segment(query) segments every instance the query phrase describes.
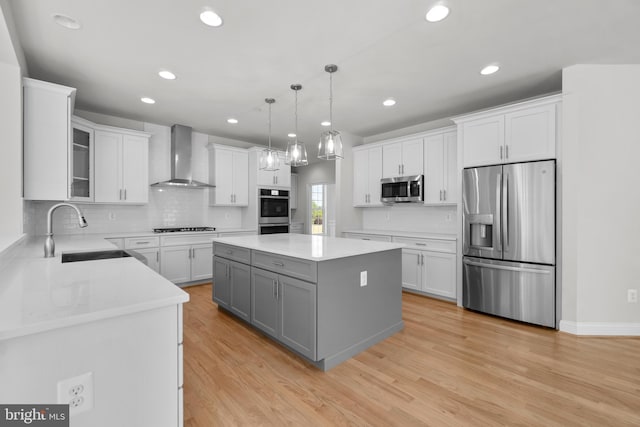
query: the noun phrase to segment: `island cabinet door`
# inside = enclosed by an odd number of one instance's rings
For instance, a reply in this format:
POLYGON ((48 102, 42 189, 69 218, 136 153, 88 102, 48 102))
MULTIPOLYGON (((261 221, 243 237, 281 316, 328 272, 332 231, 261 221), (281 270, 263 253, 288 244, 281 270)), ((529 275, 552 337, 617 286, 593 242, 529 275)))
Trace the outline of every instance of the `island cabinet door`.
POLYGON ((213 300, 221 306, 228 309, 230 308, 230 299, 231 293, 230 289, 231 285, 230 274, 230 261, 228 261, 218 257, 213 257, 213 300))
POLYGON ((280 326, 278 339, 290 347, 312 360, 316 360, 316 285, 303 281, 280 275, 278 279, 278 296, 280 308, 280 326))
POLYGON ((278 287, 278 275, 274 273, 257 268, 251 268, 251 317, 250 322, 256 327, 275 338, 278 338, 278 301, 277 297, 278 287))
POLYGON ((231 294, 230 307, 231 311, 241 318, 250 323, 251 291, 251 279, 250 266, 235 262, 230 262, 231 282, 231 294))

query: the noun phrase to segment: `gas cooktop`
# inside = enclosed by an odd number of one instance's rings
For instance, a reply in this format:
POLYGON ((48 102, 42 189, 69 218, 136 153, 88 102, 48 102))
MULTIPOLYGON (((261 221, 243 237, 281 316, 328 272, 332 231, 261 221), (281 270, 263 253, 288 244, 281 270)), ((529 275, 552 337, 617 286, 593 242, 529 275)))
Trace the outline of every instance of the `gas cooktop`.
POLYGON ((172 227, 168 228, 153 228, 154 233, 161 233, 182 232, 205 232, 216 231, 215 227, 172 227))

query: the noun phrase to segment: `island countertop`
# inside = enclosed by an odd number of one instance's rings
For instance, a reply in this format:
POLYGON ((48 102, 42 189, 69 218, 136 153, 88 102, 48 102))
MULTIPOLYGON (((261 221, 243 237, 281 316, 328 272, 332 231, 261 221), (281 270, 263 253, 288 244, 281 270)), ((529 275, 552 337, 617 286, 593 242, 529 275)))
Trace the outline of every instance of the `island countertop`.
POLYGON ((407 245, 399 243, 394 243, 358 240, 317 235, 299 234, 269 234, 265 235, 254 235, 213 238, 211 241, 225 244, 297 258, 313 261, 321 261, 348 257, 402 248, 407 245))
POLYGON ((13 249, 10 258, 6 254, 0 266, 0 341, 7 339, 49 330, 186 302, 190 299, 186 293, 133 257, 66 263, 61 263, 61 253, 66 252, 78 252, 115 249, 114 245, 107 241, 101 235, 73 236, 55 236, 56 256, 52 258, 43 258, 43 237, 31 238, 21 245, 13 249))

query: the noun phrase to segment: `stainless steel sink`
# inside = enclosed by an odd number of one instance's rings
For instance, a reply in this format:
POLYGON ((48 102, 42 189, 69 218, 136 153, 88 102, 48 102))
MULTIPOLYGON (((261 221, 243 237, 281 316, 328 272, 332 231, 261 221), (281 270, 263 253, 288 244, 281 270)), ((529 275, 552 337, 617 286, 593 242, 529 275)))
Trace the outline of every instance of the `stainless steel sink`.
POLYGON ((99 260, 115 258, 120 258, 131 257, 132 255, 126 251, 118 249, 118 250, 95 251, 91 252, 62 253, 62 263, 84 261, 99 260))

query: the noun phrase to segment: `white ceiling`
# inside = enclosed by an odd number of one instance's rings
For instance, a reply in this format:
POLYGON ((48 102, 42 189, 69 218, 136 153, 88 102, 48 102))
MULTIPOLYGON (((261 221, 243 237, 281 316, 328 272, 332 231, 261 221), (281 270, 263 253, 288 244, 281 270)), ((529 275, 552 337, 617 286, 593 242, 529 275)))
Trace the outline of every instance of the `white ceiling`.
POLYGON ((326 64, 335 63, 340 69, 334 76, 334 123, 339 130, 362 136, 367 136, 561 89, 561 68, 578 63, 640 63, 640 0, 448 0, 451 16, 439 23, 427 23, 423 15, 435 1, 429 0, 253 0, 22 0, 12 2, 13 18, 31 77, 77 87, 76 108, 165 125, 186 124, 203 133, 266 144, 267 124, 265 97, 274 97, 273 116, 274 145, 285 147, 288 133, 293 131, 293 82, 304 86, 299 95, 299 137, 308 144, 310 157, 315 155, 314 145, 323 129, 319 123, 328 118, 328 74, 323 71, 326 64), (204 6, 210 6, 225 19, 221 28, 205 27, 198 17, 204 6), (83 29, 72 31, 56 25, 51 18, 55 12, 79 19, 83 29), (478 71, 485 65, 496 61, 503 67, 496 75, 482 77, 478 71), (156 72, 166 68, 177 74, 177 81, 165 81, 156 72), (381 105, 386 96, 396 98, 397 106, 388 109, 381 105), (141 104, 140 96, 154 97, 156 105, 141 104), (241 121, 236 126, 225 123, 229 116, 241 121))

